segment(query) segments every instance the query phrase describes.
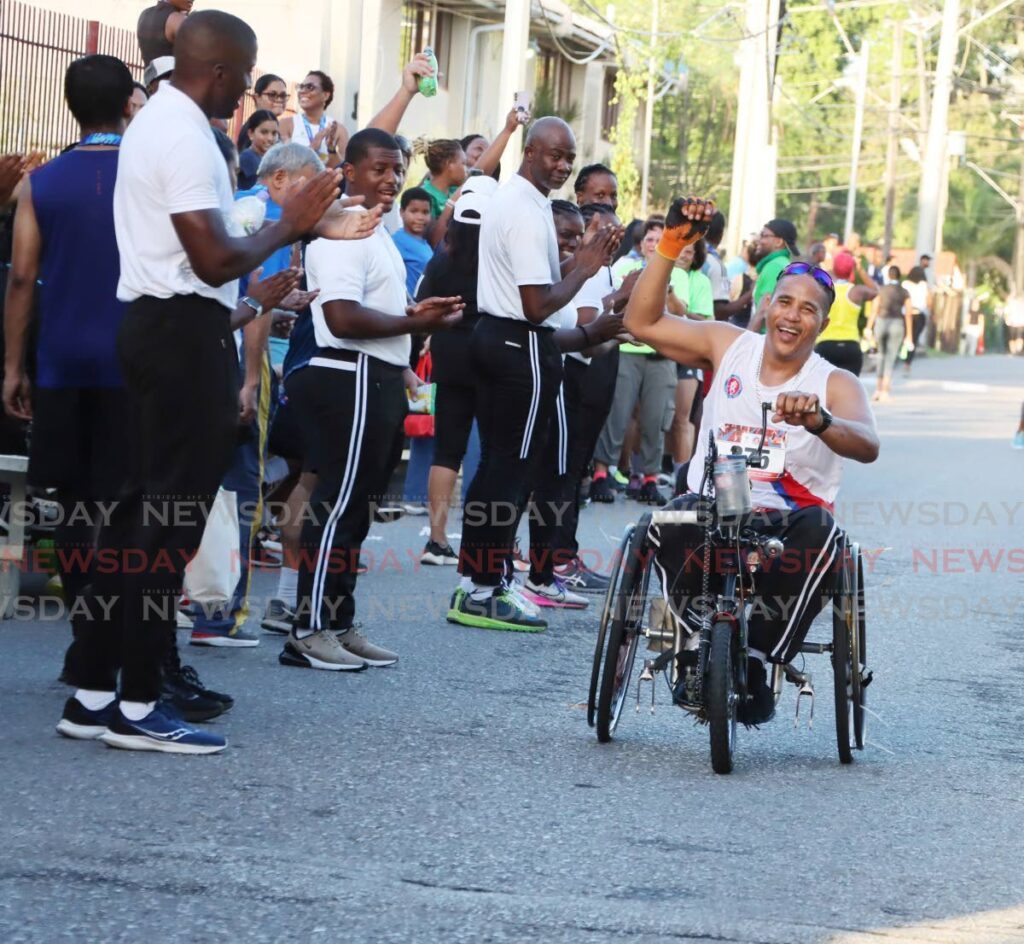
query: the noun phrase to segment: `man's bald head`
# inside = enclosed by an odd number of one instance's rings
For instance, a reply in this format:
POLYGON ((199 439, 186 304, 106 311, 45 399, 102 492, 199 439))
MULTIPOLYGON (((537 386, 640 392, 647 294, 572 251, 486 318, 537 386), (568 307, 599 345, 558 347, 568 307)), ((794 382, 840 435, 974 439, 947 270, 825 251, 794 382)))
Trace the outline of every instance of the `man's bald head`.
POLYGON ((571 128, 565 121, 558 117, 550 116, 539 119, 531 125, 526 137, 525 148, 542 142, 547 143, 559 140, 570 142, 570 146, 575 149, 575 138, 571 128))
POLYGON ((576 156, 576 140, 571 128, 562 119, 555 117, 546 117, 538 120, 531 127, 526 138, 523 160, 519 173, 546 195, 561 188, 569 178, 576 156))
POLYGON ((202 11, 190 15, 177 31, 174 47, 175 63, 173 84, 194 99, 209 117, 231 118, 241 96, 251 87, 251 73, 255 66, 257 51, 256 35, 249 25, 236 16, 219 11, 202 11))

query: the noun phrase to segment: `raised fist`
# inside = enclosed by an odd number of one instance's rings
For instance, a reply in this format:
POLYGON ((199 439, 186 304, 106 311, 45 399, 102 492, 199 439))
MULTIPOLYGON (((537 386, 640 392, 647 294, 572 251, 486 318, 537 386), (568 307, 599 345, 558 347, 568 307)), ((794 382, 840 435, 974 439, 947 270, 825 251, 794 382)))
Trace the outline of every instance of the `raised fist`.
POLYGON ((706 233, 715 211, 714 200, 692 197, 674 199, 666 216, 666 225, 657 248, 659 254, 673 261, 677 259, 684 248, 694 243, 706 233))

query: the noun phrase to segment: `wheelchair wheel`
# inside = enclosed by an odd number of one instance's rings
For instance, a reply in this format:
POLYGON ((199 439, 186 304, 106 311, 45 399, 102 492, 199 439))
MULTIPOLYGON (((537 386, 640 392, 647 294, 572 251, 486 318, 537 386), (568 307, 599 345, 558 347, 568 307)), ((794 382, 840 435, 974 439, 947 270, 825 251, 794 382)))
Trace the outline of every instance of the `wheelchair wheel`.
POLYGON ((622 574, 618 593, 615 598, 608 632, 603 672, 600 681, 596 717, 597 737, 602 744, 610 741, 619 719, 629 687, 630 678, 641 633, 651 572, 650 547, 647 538, 651 515, 644 515, 632 532, 622 565, 622 574))
POLYGON ((587 722, 592 728, 595 724, 598 692, 608 630, 613 618, 616 601, 621 590, 621 582, 624 570, 623 563, 627 557, 636 526, 629 526, 620 545, 619 552, 615 561, 606 593, 595 645, 587 707, 587 722))
POLYGON ((856 542, 852 547, 852 555, 856 565, 853 569, 854 583, 852 597, 855 608, 855 630, 851 635, 851 661, 852 671, 851 684, 853 733, 855 746, 860 750, 864 749, 866 733, 866 693, 863 686, 864 670, 866 663, 866 618, 863 573, 863 561, 859 546, 856 542))
POLYGON ((861 685, 860 627, 859 550, 857 544, 846 544, 842 551, 842 561, 833 613, 833 647, 832 658, 834 682, 837 746, 841 763, 848 764, 853 760, 853 749, 862 749, 864 728, 863 691, 861 685))
POLYGON ((727 774, 732 771, 737 725, 737 700, 735 690, 735 672, 734 633, 732 624, 727 621, 719 621, 712 626, 710 647, 705 685, 705 708, 709 727, 712 769, 719 774, 727 774))

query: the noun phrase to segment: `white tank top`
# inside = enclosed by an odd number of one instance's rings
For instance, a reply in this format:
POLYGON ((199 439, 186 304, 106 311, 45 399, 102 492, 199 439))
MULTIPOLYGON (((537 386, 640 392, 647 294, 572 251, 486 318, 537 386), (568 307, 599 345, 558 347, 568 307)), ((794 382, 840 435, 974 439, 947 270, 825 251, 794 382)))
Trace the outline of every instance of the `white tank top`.
MULTIPOLYGON (((714 429, 719 455, 740 451, 752 453, 759 444, 762 414, 756 376, 766 336, 745 330, 727 349, 704 404, 702 421, 695 454, 689 466, 687 484, 689 491, 696 492, 700 488, 707 448, 708 431, 714 429)), ((819 505, 832 511, 841 481, 842 459, 818 438, 799 426, 772 423, 770 413, 764 449, 769 455, 769 467, 764 470, 749 469, 754 508, 790 510, 819 505)), ((796 377, 777 387, 761 386, 761 397, 773 403, 778 393, 796 391, 816 394, 827 407, 827 379, 835 368, 816 353, 812 354, 796 377)))
MULTIPOLYGON (((291 141, 311 148, 313 138, 323 129, 334 123, 334 120, 329 118, 324 114, 317 125, 313 125, 300 109, 293 117, 293 125, 291 141)), ((322 140, 317 153, 322 159, 326 159, 328 154, 326 140, 322 140)))

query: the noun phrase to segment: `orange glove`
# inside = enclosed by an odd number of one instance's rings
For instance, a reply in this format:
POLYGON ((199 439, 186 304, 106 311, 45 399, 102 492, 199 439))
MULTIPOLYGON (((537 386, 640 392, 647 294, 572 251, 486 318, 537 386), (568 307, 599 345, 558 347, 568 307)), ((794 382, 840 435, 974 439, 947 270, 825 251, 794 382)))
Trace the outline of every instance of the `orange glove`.
POLYGON ((675 262, 686 247, 694 243, 705 234, 715 211, 714 201, 691 197, 676 199, 672 204, 666 217, 666 224, 656 250, 663 257, 675 262))

